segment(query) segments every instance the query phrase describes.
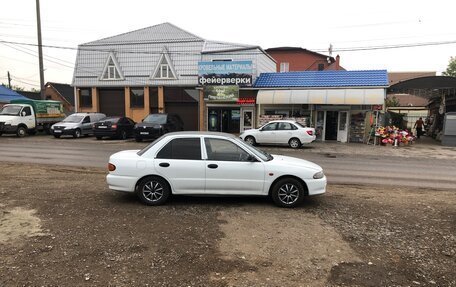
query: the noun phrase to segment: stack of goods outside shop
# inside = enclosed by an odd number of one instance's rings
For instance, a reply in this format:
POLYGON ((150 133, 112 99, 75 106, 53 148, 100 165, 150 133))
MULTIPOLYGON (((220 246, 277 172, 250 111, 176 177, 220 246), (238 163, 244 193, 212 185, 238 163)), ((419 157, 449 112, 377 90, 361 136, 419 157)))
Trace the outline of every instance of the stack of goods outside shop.
POLYGON ((416 137, 411 131, 407 129, 407 123, 403 120, 403 116, 401 114, 391 113, 385 113, 381 120, 382 125, 377 126, 375 130, 375 136, 378 140, 380 145, 403 146, 414 144, 416 137))

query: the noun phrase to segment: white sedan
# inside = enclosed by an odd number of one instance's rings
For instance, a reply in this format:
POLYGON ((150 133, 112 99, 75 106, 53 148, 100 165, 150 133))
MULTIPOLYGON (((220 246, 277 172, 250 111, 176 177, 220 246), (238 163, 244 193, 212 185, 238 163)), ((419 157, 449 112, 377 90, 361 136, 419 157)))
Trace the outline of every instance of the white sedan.
POLYGON ((278 155, 271 155, 248 144, 231 134, 208 132, 176 132, 166 134, 153 142, 142 150, 127 150, 118 152, 110 156, 108 168, 107 182, 111 190, 136 193, 142 202, 148 205, 162 205, 172 194, 193 195, 247 195, 270 196, 276 205, 283 207, 294 207, 300 204, 305 196, 321 194, 325 193, 327 181, 322 169, 319 165, 302 159, 278 155))
POLYGON ((260 144, 283 144, 288 145, 292 148, 298 148, 302 146, 302 144, 307 144, 312 142, 316 139, 315 130, 314 128, 306 127, 297 122, 290 120, 276 120, 268 123, 257 129, 244 130, 239 137, 251 145, 260 144))

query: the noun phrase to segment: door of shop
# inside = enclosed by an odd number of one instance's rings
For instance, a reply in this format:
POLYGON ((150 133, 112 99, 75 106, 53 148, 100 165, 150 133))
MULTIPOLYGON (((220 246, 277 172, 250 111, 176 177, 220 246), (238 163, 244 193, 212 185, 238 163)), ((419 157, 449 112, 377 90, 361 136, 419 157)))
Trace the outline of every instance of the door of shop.
POLYGON ((338 126, 338 122, 339 112, 337 111, 326 111, 326 116, 325 135, 325 140, 337 140, 338 126))
POLYGON ((346 141, 347 143, 348 133, 348 124, 347 126, 348 121, 348 117, 349 113, 346 111, 341 111, 339 112, 338 121, 338 126, 337 137, 337 141, 345 143, 346 141))
POLYGON ((216 107, 212 108, 208 108, 208 131, 214 131, 232 133, 240 133, 240 108, 227 108, 216 107))

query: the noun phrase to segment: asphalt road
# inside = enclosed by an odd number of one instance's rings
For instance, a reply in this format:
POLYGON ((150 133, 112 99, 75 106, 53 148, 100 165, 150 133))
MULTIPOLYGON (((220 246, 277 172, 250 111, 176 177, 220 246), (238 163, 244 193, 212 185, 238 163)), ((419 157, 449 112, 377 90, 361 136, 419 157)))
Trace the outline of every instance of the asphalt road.
MULTIPOLYGON (((261 147, 270 153, 287 155, 307 159, 320 165, 324 168, 329 184, 349 184, 406 186, 428 188, 456 189, 456 161, 449 159, 423 158, 403 158, 384 156, 343 154, 333 155, 326 153, 312 152, 311 147, 297 150, 283 147, 261 147)), ((137 143, 131 140, 126 141, 110 140, 97 141, 94 137, 90 137, 77 139, 67 138, 56 139, 52 137, 41 135, 19 138, 4 135, 0 137, 0 161, 26 163, 36 163, 94 168, 105 168, 110 155, 118 151, 128 149, 142 149, 148 142, 137 143)), ((357 148, 355 143, 352 148, 357 148)))

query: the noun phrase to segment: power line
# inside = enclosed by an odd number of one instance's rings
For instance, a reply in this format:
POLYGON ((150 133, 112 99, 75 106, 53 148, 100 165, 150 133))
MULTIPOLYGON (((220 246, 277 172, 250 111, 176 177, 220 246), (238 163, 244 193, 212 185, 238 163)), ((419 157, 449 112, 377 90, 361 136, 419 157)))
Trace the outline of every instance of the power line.
MULTIPOLYGON (((340 48, 334 49, 333 52, 339 52, 360 51, 373 50, 388 49, 405 48, 442 45, 456 44, 456 40, 451 40, 449 41, 427 42, 416 43, 402 44, 395 44, 379 46, 354 47, 340 48)), ((43 47, 48 48, 71 50, 80 51, 105 52, 114 52, 136 54, 152 54, 161 55, 163 51, 143 51, 121 50, 117 50, 110 48, 103 49, 89 48, 85 45, 82 45, 76 48, 74 47, 63 46, 49 45, 43 45, 43 47)), ((9 44, 31 46, 36 47, 38 44, 32 44, 28 43, 0 40, 0 43, 5 43, 9 44)), ((201 55, 201 52, 190 53, 192 52, 175 52, 169 51, 169 54, 180 55, 201 55)), ((233 52, 230 52, 231 55, 253 55, 262 54, 262 52, 240 53, 237 54, 233 52)), ((310 49, 311 51, 318 52, 327 52, 327 49, 310 49)), ((116 44, 100 44, 99 46, 105 46, 114 45, 116 44)), ((212 52, 216 53, 219 51, 214 51, 212 52)), ((140 43, 143 44, 149 44, 147 43, 140 43)))

